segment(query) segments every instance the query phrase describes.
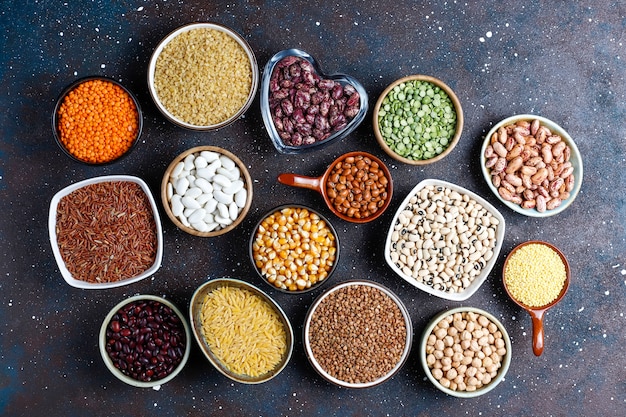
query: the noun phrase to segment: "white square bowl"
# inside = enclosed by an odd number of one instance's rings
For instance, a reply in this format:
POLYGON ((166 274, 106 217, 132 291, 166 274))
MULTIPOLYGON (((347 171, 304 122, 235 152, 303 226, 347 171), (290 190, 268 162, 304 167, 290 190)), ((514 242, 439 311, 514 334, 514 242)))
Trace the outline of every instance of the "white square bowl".
POLYGON ((497 261, 498 256, 501 249, 505 231, 505 220, 498 210, 485 200, 476 194, 460 186, 447 182, 435 179, 425 179, 415 186, 400 205, 392 221, 386 238, 385 249, 385 260, 394 272, 410 284, 425 292, 438 297, 453 301, 462 301, 467 299, 473 295, 480 287, 486 279, 497 261), (486 263, 479 275, 476 276, 468 287, 459 292, 448 292, 436 289, 413 278, 413 276, 407 274, 395 263, 391 257, 392 241, 392 236, 395 226, 398 221, 400 215, 408 205, 412 197, 416 195, 424 188, 431 185, 444 187, 469 197, 481 205, 499 221, 495 235, 495 247, 492 249, 493 255, 486 263))
POLYGON ((161 264, 163 251, 163 237, 162 228, 156 204, 151 192, 146 183, 138 177, 123 175, 106 176, 96 177, 78 182, 68 186, 56 193, 51 200, 48 223, 50 242, 54 256, 61 274, 67 283, 73 287, 85 289, 105 289, 123 286, 139 281, 154 274, 159 268, 161 264), (142 273, 136 276, 114 282, 100 283, 92 283, 74 278, 66 266, 59 249, 56 231, 57 211, 60 200, 74 191, 88 185, 104 182, 122 181, 131 182, 139 184, 149 200, 155 222, 157 239, 157 250, 154 264, 142 273))

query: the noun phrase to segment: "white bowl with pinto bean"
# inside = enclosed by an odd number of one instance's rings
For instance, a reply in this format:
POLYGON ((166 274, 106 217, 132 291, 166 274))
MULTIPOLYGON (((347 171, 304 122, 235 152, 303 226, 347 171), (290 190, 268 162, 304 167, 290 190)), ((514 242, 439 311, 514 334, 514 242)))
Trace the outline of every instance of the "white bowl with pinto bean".
POLYGON ((559 214, 573 203, 581 187, 583 175, 583 163, 579 150, 570 135, 561 126, 544 117, 528 114, 509 117, 496 124, 488 133, 482 146, 480 158, 483 175, 490 189, 508 207, 521 214, 532 217, 546 217, 559 214))
POLYGON ((478 397, 494 389, 504 378, 510 365, 512 355, 510 337, 501 322, 491 314, 481 309, 470 307, 458 307, 440 313, 434 317, 424 331, 420 345, 420 360, 426 375, 436 388, 451 396, 465 398, 478 397))

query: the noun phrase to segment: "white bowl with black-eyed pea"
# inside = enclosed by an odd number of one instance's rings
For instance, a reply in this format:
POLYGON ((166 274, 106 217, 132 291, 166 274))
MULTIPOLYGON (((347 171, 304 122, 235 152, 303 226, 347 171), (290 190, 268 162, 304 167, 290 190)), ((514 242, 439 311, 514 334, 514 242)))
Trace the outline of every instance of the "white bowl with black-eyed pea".
POLYGON ((490 189, 503 204, 516 212, 529 217, 547 217, 561 213, 573 203, 581 188, 583 175, 583 164, 581 155, 574 141, 567 131, 556 123, 544 117, 530 114, 522 114, 506 118, 494 125, 484 139, 480 155, 482 174, 490 189))
POLYGON ((479 196, 467 189, 451 183, 435 179, 426 179, 415 186, 400 205, 392 221, 387 235, 384 252, 385 260, 394 272, 408 283, 432 295, 453 301, 463 301, 472 296, 484 282, 496 263, 503 241, 505 230, 505 220, 495 207, 479 196))

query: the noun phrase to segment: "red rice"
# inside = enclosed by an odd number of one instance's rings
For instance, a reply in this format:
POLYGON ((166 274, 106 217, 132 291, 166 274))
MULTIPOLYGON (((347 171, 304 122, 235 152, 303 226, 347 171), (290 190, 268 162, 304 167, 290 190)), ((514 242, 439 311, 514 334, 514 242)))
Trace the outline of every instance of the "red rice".
POLYGON ((113 181, 93 184, 80 188, 65 196, 60 200, 57 210, 56 232, 59 249, 67 268, 75 279, 95 283, 114 282, 134 277, 144 272, 155 263, 157 248, 156 224, 148 197, 137 183, 125 181, 113 181))

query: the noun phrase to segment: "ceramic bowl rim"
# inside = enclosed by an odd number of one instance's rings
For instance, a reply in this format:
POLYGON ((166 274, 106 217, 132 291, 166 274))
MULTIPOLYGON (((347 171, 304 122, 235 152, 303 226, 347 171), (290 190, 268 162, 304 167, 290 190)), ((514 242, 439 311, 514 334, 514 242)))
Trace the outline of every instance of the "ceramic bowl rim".
POLYGON ((56 143, 65 155, 74 161, 87 166, 105 166, 110 165, 123 159, 128 155, 136 148, 143 131, 143 112, 136 96, 125 86, 120 82, 112 78, 105 76, 91 75, 77 79, 63 89, 56 101, 51 117, 51 122, 53 134, 56 143), (121 155, 109 161, 94 163, 82 160, 71 153, 62 142, 60 136, 58 126, 58 112, 66 96, 72 91, 80 85, 86 82, 95 80, 108 82, 121 88, 130 98, 134 104, 137 112, 137 116, 138 128, 137 133, 130 147, 121 155))
POLYGON ((251 264, 257 275, 262 281, 273 289, 282 293, 299 295, 316 290, 325 285, 333 276, 339 262, 341 252, 339 238, 337 231, 329 219, 318 211, 306 205, 295 203, 287 203, 275 207, 263 213, 260 219, 255 225, 252 230, 248 244, 248 253, 251 264), (304 290, 291 291, 277 287, 272 284, 264 277, 254 261, 253 246, 258 228, 265 219, 272 214, 286 208, 299 208, 304 209, 319 216, 326 224, 334 235, 336 250, 334 263, 331 269, 325 279, 304 290))
POLYGON ((411 165, 425 165, 440 161, 452 152, 460 140, 463 131, 464 121, 463 109, 460 101, 454 90, 441 80, 432 76, 420 74, 413 74, 398 79, 389 84, 380 95, 374 107, 372 120, 373 124, 373 131, 379 145, 387 154, 396 160, 411 165), (379 110, 384 100, 390 91, 399 84, 414 80, 428 82, 439 87, 448 95, 454 106, 457 117, 457 121, 455 133, 447 148, 441 153, 429 159, 423 160, 417 160, 404 157, 395 152, 385 141, 380 132, 378 117, 379 110))
POLYGON ((365 279, 355 279, 342 282, 333 286, 317 297, 308 309, 303 328, 303 341, 305 352, 310 364, 321 377, 327 381, 339 387, 360 389, 372 387, 383 383, 390 379, 397 374, 407 361, 411 351, 413 340, 413 330, 411 317, 409 311, 398 295, 385 286, 371 280, 365 279), (391 298, 401 311, 405 322, 406 332, 405 345, 400 359, 391 371, 375 380, 364 383, 351 383, 337 379, 324 370, 323 368, 315 358, 310 345, 309 331, 312 318, 320 303, 330 295, 344 288, 353 286, 368 286, 377 289, 391 298))

